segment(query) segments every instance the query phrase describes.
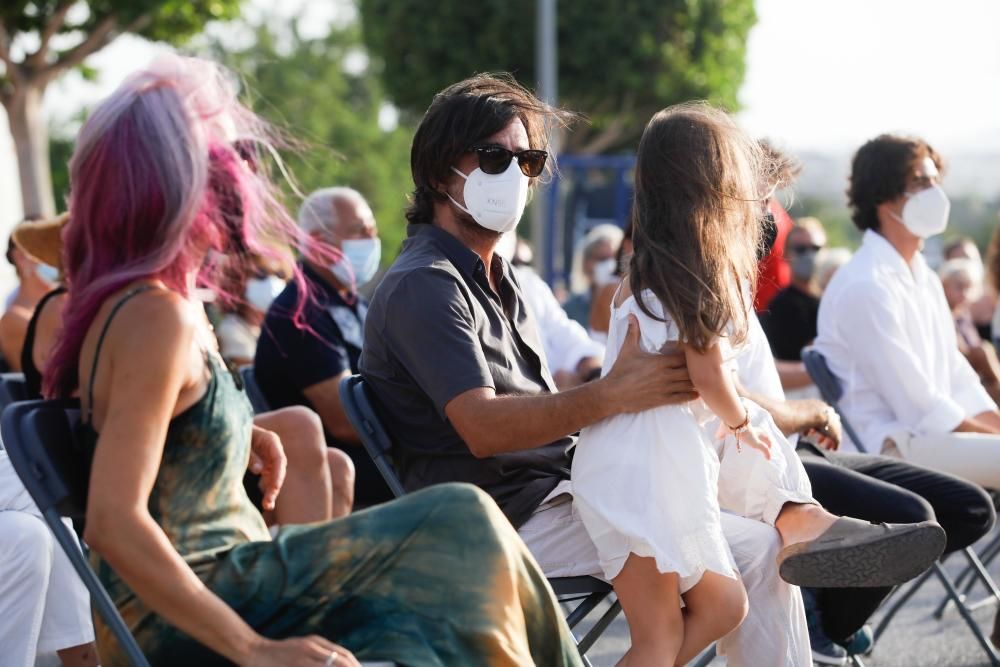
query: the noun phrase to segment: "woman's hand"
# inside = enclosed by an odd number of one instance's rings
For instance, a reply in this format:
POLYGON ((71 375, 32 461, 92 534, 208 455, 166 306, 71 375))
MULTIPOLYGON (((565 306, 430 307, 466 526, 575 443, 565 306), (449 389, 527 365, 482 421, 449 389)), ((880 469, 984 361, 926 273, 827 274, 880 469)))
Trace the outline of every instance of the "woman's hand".
POLYGON ((285 477, 287 461, 279 437, 273 432, 254 425, 251 440, 251 452, 248 469, 261 477, 259 486, 263 495, 262 506, 264 510, 273 510, 285 477))
POLYGON ((299 637, 276 641, 264 639, 255 648, 246 661, 240 661, 246 667, 360 667, 359 661, 346 649, 320 636, 311 635, 304 637, 299 637))
POLYGON ((765 432, 751 424, 746 427, 742 432, 733 434, 737 441, 738 451, 743 444, 756 449, 758 449, 764 455, 767 460, 771 460, 771 450, 772 444, 771 440, 765 432))

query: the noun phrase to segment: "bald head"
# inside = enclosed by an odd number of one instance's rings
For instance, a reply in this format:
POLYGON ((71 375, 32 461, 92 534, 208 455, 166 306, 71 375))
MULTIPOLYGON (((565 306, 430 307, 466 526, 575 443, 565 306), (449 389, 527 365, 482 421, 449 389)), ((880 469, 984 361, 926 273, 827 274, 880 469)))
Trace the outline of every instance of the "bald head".
POLYGON ((309 195, 300 207, 298 221, 301 229, 312 236, 327 238, 332 241, 360 238, 368 238, 376 235, 374 216, 369 205, 362 195, 354 189, 346 187, 332 187, 316 191, 309 195))

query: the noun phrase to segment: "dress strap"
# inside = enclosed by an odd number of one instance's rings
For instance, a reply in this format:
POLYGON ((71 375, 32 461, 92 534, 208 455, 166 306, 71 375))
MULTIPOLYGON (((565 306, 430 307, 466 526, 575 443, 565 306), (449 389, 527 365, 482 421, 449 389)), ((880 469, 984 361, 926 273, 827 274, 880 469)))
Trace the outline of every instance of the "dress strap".
POLYGON ((88 385, 87 408, 87 415, 85 423, 92 424, 93 406, 93 397, 95 381, 99 358, 103 342, 113 319, 125 303, 138 294, 154 289, 159 289, 155 286, 146 284, 131 289, 122 296, 113 307, 105 322, 98 339, 94 354, 91 372, 88 385))

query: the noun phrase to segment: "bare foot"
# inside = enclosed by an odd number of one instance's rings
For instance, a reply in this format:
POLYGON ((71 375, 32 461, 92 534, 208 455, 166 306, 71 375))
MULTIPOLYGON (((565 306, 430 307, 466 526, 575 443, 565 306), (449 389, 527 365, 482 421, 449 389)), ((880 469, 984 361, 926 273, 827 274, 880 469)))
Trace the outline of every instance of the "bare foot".
POLYGON ((828 512, 821 506, 814 504, 788 503, 782 508, 775 525, 782 538, 783 546, 788 546, 795 543, 806 542, 816 539, 834 524, 838 517, 828 512))

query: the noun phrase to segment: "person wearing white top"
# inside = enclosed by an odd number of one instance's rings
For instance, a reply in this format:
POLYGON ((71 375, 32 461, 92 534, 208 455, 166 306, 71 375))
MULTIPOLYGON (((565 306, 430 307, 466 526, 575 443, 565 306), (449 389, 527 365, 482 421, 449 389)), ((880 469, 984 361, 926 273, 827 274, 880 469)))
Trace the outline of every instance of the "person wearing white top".
POLYGON ((925 238, 944 232, 950 205, 940 185, 939 156, 922 140, 884 135, 865 144, 854 157, 849 194, 853 220, 865 232, 861 248, 833 278, 821 300, 816 345, 845 389, 841 408, 867 448, 874 453, 883 452, 993 488, 1000 488, 1000 413, 960 351, 941 283, 919 252, 925 238))
POLYGON ((67 667, 92 667, 98 664, 94 630, 91 618, 89 593, 42 519, 41 514, 14 470, 6 452, 0 443, 0 561, 2 568, 0 585, 0 664, 13 667, 32 667, 40 655, 58 653, 61 663, 67 667))

